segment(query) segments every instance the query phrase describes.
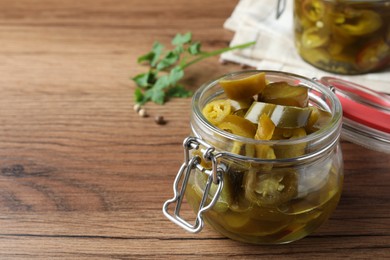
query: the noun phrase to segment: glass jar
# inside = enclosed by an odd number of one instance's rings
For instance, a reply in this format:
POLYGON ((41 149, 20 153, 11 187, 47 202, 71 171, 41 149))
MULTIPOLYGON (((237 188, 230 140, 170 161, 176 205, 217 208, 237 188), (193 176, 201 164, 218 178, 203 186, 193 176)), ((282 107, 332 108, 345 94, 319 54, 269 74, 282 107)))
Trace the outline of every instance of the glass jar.
POLYGON ((374 0, 370 1, 354 0, 294 0, 294 20, 295 44, 298 51, 302 58, 307 62, 323 70, 340 74, 360 74, 378 70, 388 67, 390 63, 390 0, 374 0))
POLYGON ((203 221, 225 236, 238 241, 260 244, 276 244, 292 242, 310 234, 328 219, 338 203, 342 189, 343 177, 343 168, 342 153, 339 145, 342 111, 340 103, 332 91, 317 81, 284 72, 265 71, 267 82, 283 81, 292 84, 300 84, 309 88, 309 106, 314 106, 330 112, 332 117, 329 124, 314 133, 296 139, 262 141, 238 136, 222 130, 213 125, 203 116, 202 111, 206 104, 215 99, 227 98, 218 82, 222 79, 235 79, 248 76, 262 71, 244 71, 228 74, 205 84, 195 93, 192 102, 191 128, 193 133, 184 141, 185 159, 174 181, 174 197, 166 202, 163 207, 164 214, 172 221, 192 233, 198 233, 203 227, 203 221), (192 224, 180 216, 180 209, 184 196, 196 213, 196 219, 192 224), (254 149, 273 149, 277 159, 258 159, 250 153, 254 149), (175 204, 174 212, 169 212, 169 204, 175 204))

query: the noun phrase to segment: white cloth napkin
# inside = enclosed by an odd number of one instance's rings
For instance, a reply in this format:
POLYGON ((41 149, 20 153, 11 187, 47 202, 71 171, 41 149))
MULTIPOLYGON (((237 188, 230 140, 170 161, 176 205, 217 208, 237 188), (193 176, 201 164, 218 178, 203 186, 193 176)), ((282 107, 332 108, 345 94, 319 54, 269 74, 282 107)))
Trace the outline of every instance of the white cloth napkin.
POLYGON ((334 74, 320 70, 303 61, 299 55, 294 45, 293 24, 293 0, 286 0, 286 7, 280 18, 276 19, 276 1, 262 0, 240 0, 230 17, 224 22, 224 27, 235 32, 235 34, 230 44, 231 46, 252 41, 256 41, 255 45, 246 49, 223 53, 220 59, 246 65, 264 70, 277 70, 289 72, 312 78, 320 78, 324 76, 330 76, 339 78, 353 82, 374 90, 390 94, 390 68, 384 71, 360 75, 349 76, 334 74))

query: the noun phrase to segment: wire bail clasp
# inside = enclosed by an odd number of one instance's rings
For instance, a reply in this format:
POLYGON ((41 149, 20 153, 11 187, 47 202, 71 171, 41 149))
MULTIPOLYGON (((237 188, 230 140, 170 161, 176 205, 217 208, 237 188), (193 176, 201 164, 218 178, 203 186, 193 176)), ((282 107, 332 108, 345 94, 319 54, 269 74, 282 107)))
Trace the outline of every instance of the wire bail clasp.
POLYGON ((165 202, 162 209, 165 216, 171 221, 186 230, 192 233, 197 233, 202 230, 204 223, 202 214, 214 206, 218 199, 223 187, 223 181, 222 174, 224 171, 223 167, 218 165, 217 159, 222 155, 221 153, 214 154, 215 149, 200 138, 192 137, 188 137, 183 141, 184 153, 184 161, 179 170, 174 181, 173 186, 174 197, 165 202), (199 170, 198 174, 207 174, 208 176, 206 184, 194 224, 192 224, 180 217, 180 211, 189 178, 191 174, 195 169, 199 170), (207 169, 200 164, 200 156, 195 156, 190 159, 190 151, 191 149, 201 150, 203 157, 206 161, 211 161, 212 165, 211 169, 207 169), (212 183, 218 184, 218 186, 214 196, 208 204, 206 203, 212 183), (169 205, 175 203, 176 203, 174 210, 171 215, 168 211, 169 205), (181 187, 179 191, 179 184, 182 179, 181 187), (202 150, 201 146, 206 148, 202 150))

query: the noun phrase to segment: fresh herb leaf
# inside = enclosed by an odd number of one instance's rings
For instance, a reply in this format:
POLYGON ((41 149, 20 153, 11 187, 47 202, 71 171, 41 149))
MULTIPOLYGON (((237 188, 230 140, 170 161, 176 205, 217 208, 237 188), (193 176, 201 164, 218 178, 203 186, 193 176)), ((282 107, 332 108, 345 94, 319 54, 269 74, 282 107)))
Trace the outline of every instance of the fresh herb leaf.
POLYGON ((185 88, 184 86, 180 85, 175 85, 175 86, 169 89, 167 93, 167 96, 172 97, 185 98, 190 97, 192 96, 192 92, 186 89, 185 88))
POLYGON ((188 51, 191 55, 196 55, 200 54, 201 44, 200 42, 196 42, 194 43, 193 43, 189 46, 188 51))
POLYGON ((146 61, 150 63, 153 59, 154 58, 154 54, 152 51, 148 53, 139 57, 137 61, 138 63, 142 63, 142 62, 146 61))
POLYGON ((149 71, 139 74, 131 79, 137 84, 134 94, 135 103, 144 104, 150 101, 160 104, 164 104, 169 98, 176 97, 190 97, 193 93, 185 89, 185 87, 178 82, 184 77, 184 70, 188 67, 206 58, 236 49, 244 49, 256 43, 252 42, 244 44, 224 48, 209 52, 205 52, 201 51, 201 42, 192 42, 192 34, 188 32, 184 34, 177 34, 172 41, 173 49, 164 52, 164 46, 160 43, 156 41, 153 45, 152 50, 148 53, 138 58, 138 63, 144 63, 149 64, 149 71))
POLYGON ((140 88, 136 88, 134 92, 134 98, 135 102, 139 104, 143 104, 145 103, 144 100, 144 95, 140 88))
POLYGON ((161 54, 163 53, 164 47, 162 44, 156 41, 153 46, 152 49, 154 56, 150 64, 151 64, 151 66, 155 67, 157 63, 160 58, 161 54))
POLYGON ((179 59, 179 55, 174 52, 175 51, 169 51, 165 56, 157 65, 157 70, 162 70, 169 67, 170 66, 176 63, 179 59))
POLYGON ((156 64, 160 58, 161 54, 163 53, 164 47, 162 44, 156 41, 153 45, 152 50, 146 54, 139 57, 137 61, 139 63, 145 62, 149 63, 153 68, 154 66, 155 68, 156 64))
POLYGON ((160 77, 156 82, 153 87, 155 89, 159 90, 163 90, 169 87, 170 85, 169 75, 164 75, 160 77))
POLYGON ((172 41, 172 45, 177 45, 175 46, 182 45, 188 43, 190 43, 192 38, 192 33, 190 32, 188 32, 184 34, 178 34, 174 37, 172 41))
POLYGON ((183 46, 184 45, 180 45, 176 46, 173 50, 173 52, 177 54, 177 55, 181 55, 185 50, 183 46))
POLYGON ((184 76, 184 72, 182 68, 179 66, 175 66, 170 72, 169 77, 169 81, 172 86, 175 86, 178 81, 184 76))
POLYGON ((150 100, 157 104, 164 104, 165 100, 165 95, 166 95, 165 91, 161 89, 153 88, 154 89, 149 89, 147 92, 147 98, 150 98, 150 100))
POLYGON ((149 72, 139 74, 132 78, 133 80, 137 85, 138 86, 142 88, 147 88, 152 86, 155 82, 155 73, 151 72, 153 71, 147 71, 149 72))

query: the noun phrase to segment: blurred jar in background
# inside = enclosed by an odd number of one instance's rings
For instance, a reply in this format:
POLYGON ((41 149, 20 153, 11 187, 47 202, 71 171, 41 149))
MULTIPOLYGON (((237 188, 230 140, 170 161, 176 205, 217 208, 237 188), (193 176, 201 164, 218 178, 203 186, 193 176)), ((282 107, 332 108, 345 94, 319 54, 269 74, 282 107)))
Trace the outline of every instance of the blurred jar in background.
POLYGON ((379 70, 390 66, 390 0, 373 0, 369 1, 353 0, 294 0, 294 16, 295 42, 298 52, 304 60, 314 66, 327 71, 340 74, 360 74, 379 70))

